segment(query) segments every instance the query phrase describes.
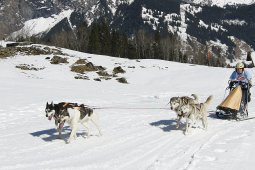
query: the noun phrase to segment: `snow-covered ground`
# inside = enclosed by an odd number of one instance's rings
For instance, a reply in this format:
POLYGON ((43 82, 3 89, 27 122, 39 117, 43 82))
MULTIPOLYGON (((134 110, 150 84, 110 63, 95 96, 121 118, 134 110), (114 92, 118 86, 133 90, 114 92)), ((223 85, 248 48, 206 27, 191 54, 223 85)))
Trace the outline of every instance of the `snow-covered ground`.
POLYGON ((191 0, 191 2, 199 4, 210 4, 211 6, 215 5, 221 7, 223 7, 227 5, 241 5, 239 4, 244 5, 244 4, 249 5, 255 3, 255 0, 237 0, 239 1, 235 0, 191 0))
POLYGON ((51 17, 46 18, 42 17, 34 19, 29 20, 24 23, 24 27, 21 29, 17 31, 12 33, 10 37, 13 39, 15 39, 19 36, 28 37, 30 37, 34 35, 39 35, 48 31, 57 24, 65 18, 67 18, 69 22, 71 29, 72 27, 72 25, 69 20, 72 12, 74 11, 70 10, 65 10, 60 13, 56 15, 52 15, 51 17))
MULTIPOLYGON (((213 113, 216 107, 223 99, 227 81, 232 69, 201 66, 157 60, 131 60, 81 53, 68 50, 63 51, 70 55, 69 64, 53 65, 47 60, 45 55, 35 56, 17 56, 5 59, 0 59, 0 92, 1 96, 0 101, 1 105, 0 112, 0 170, 16 169, 20 170, 49 169, 118 170, 238 170, 254 170, 255 142, 255 119, 237 122, 217 119, 213 113), (92 136, 88 138, 84 137, 85 129, 79 125, 78 138, 68 145, 64 140, 58 139, 53 120, 49 121, 45 116, 45 105, 47 101, 58 102, 62 101, 77 102, 100 108, 95 110, 99 116, 103 136, 98 136, 97 130, 91 125, 92 136), (207 132, 200 128, 193 129, 192 134, 185 136, 183 133, 184 123, 180 129, 176 129, 175 113, 169 110, 167 104, 172 96, 189 95, 193 93, 199 95, 199 101, 203 102, 209 95, 213 95, 214 99, 208 110, 209 114, 208 120, 209 124, 207 132), (105 66, 109 73, 115 66, 120 66, 127 72, 121 76, 125 76, 129 84, 118 83, 115 79, 98 82, 93 80, 98 75, 94 73, 87 74, 92 80, 74 80, 75 73, 71 72, 69 66, 79 58, 86 58, 95 64, 105 66), (37 71, 25 71, 14 67, 20 64, 32 64, 36 67, 45 69, 37 71)), ((255 116, 254 93, 253 100, 249 105, 250 117, 255 116)), ((67 138, 71 128, 65 126, 64 138, 67 138)))

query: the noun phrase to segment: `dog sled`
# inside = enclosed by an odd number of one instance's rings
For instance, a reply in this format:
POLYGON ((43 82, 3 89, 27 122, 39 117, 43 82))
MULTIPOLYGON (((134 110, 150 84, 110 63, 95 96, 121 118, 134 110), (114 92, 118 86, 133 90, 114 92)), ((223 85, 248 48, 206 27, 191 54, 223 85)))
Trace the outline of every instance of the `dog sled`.
POLYGON ((240 120, 247 119, 248 117, 248 103, 250 99, 249 87, 249 83, 241 81, 232 81, 226 89, 226 91, 229 90, 229 94, 216 109, 216 116, 221 119, 233 119, 240 120))

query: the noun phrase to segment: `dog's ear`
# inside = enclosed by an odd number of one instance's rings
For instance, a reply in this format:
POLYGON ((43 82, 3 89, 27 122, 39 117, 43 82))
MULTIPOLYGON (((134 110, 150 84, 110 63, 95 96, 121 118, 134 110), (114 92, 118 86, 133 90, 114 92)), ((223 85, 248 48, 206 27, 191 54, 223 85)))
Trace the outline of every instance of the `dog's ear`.
POLYGON ((48 106, 49 105, 47 101, 46 106, 48 106))
POLYGON ((51 103, 52 107, 53 105, 53 100, 51 103))

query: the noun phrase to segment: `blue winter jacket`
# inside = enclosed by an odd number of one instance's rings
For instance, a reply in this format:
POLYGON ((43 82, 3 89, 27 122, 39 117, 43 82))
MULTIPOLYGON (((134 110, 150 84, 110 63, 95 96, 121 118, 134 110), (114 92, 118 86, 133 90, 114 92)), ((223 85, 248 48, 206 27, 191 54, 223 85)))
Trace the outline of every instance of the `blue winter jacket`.
POLYGON ((250 72, 246 70, 245 70, 241 73, 239 73, 235 71, 231 74, 230 79, 232 81, 240 81, 249 82, 251 85, 251 82, 252 76, 250 72))

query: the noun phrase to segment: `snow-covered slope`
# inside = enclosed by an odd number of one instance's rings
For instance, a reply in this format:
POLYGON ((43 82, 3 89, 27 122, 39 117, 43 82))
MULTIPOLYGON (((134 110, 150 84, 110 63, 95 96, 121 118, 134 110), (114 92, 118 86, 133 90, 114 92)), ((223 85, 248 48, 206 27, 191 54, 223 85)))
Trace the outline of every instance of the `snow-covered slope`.
MULTIPOLYGON (((131 60, 88 54, 62 49, 68 59, 69 64, 52 65, 46 58, 54 55, 39 55, 35 56, 19 55, 5 59, 0 59, 0 92, 1 96, 0 121, 0 160, 1 158, 0 169, 7 170, 22 169, 26 170, 43 169, 77 169, 100 170, 129 170, 133 169, 146 170, 181 170, 185 169, 192 170, 213 170, 218 169, 225 170, 254 169, 255 141, 255 119, 240 122, 216 119, 213 111, 223 98, 229 75, 234 70, 225 68, 217 68, 177 63, 158 60, 131 60), (98 136, 95 128, 91 125, 92 135, 87 139, 85 129, 79 125, 78 138, 68 145, 63 139, 57 139, 57 133, 54 126, 54 122, 48 120, 45 116, 44 109, 47 101, 54 102, 66 101, 77 102, 100 108, 95 110, 99 115, 101 128, 104 136, 98 136), (208 110, 209 114, 208 120, 209 126, 207 132, 199 128, 193 129, 193 133, 187 136, 183 134, 184 123, 180 129, 176 129, 175 113, 168 109, 169 98, 175 96, 189 95, 193 93, 197 94, 201 103, 210 95, 214 95, 214 99, 208 110), (115 66, 120 66, 127 72, 123 75, 130 84, 120 84, 114 79, 101 81, 87 80, 74 80, 75 73, 70 72, 70 66, 79 58, 85 58, 96 65, 103 65, 109 73, 115 66), (28 64, 41 69, 37 71, 31 70, 21 70, 15 67, 21 64, 28 64)), ((254 100, 249 105, 250 117, 255 116, 254 100)), ((71 128, 65 126, 64 139, 68 137, 71 128)), ((86 75, 92 79, 97 76, 93 71, 86 75)))
MULTIPOLYGON (((73 11, 74 10, 67 10, 63 11, 57 15, 53 15, 50 17, 46 18, 42 17, 26 21, 23 28, 11 34, 11 38, 14 39, 15 39, 19 36, 26 37, 30 37, 34 35, 38 35, 37 36, 43 33, 47 33, 50 29, 65 18, 70 19, 70 16, 73 11)), ((71 23, 70 26, 71 27, 72 27, 71 23)))
POLYGON ((255 3, 255 0, 189 0, 192 2, 198 4, 211 5, 211 6, 215 5, 220 7, 224 7, 226 5, 249 5, 255 3))

